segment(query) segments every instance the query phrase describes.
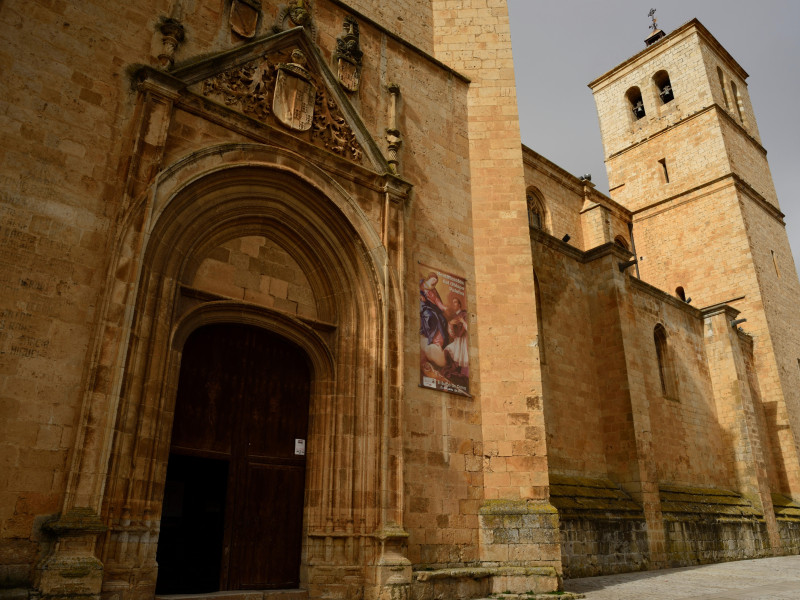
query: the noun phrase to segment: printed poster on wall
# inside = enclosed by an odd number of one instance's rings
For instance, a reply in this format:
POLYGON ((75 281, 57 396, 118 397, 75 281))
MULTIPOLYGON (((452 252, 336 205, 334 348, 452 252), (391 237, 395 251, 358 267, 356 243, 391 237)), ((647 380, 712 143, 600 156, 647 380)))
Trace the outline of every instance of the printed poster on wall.
POLYGON ((468 316, 465 289, 465 279, 420 263, 418 267, 420 314, 420 386, 427 388, 440 390, 463 395, 469 395, 469 353, 468 316))

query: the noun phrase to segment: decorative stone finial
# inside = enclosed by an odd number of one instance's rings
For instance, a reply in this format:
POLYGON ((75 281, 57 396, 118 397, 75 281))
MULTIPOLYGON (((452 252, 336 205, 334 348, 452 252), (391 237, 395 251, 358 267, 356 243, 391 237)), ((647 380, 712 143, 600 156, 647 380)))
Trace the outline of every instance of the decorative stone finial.
POLYGON ((174 63, 174 56, 178 46, 185 40, 185 31, 184 27, 178 19, 173 17, 162 17, 159 26, 159 30, 162 35, 162 51, 158 56, 159 63, 162 68, 169 69, 174 63))
POLYGON ((390 127, 386 129, 386 138, 388 150, 388 155, 387 162, 392 173, 397 174, 398 172, 399 159, 398 157, 399 149, 402 143, 401 134, 397 126, 397 101, 401 90, 397 84, 391 83, 386 87, 391 95, 391 99, 389 109, 389 119, 390 127))

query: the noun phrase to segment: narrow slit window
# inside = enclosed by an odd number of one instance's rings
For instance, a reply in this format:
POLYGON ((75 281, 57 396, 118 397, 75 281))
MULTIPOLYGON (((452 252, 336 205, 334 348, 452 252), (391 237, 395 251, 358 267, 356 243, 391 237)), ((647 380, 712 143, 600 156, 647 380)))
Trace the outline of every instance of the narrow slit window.
POLYGON ((774 250, 771 253, 772 259, 776 274, 779 279, 781 278, 781 274, 778 263, 777 258, 777 256, 774 250))
POLYGON ((678 400, 677 384, 674 365, 674 359, 668 343, 666 331, 662 324, 657 324, 654 330, 654 340, 662 393, 665 398, 672 400, 678 400))
POLYGON ((665 158, 663 158, 658 161, 662 168, 665 183, 669 183, 671 181, 670 180, 665 158))
POLYGON ((730 106, 726 90, 723 73, 720 67, 717 67, 717 71, 719 79, 725 105, 727 109, 730 109, 730 106))

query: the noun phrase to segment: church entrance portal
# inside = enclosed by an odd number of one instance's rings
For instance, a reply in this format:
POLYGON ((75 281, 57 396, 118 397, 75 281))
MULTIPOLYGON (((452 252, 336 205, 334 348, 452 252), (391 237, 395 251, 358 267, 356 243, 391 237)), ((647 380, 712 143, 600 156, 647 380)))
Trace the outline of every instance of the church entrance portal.
POLYGON ((308 428, 310 375, 306 354, 295 345, 274 333, 251 326, 232 324, 211 324, 197 329, 187 339, 182 356, 157 555, 159 567, 157 593, 201 593, 222 590, 282 588, 298 587, 301 547, 305 473, 305 443, 308 428))

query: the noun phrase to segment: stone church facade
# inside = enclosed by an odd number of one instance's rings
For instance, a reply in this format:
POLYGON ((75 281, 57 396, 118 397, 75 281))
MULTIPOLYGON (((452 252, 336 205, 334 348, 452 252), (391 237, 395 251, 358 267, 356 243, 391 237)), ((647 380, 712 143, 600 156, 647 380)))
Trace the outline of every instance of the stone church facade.
POLYGON ((286 590, 280 598, 477 598, 497 591, 556 591, 564 578, 800 552, 800 285, 746 86, 747 74, 700 22, 691 20, 592 82, 611 185, 609 197, 521 144, 507 11, 504 1, 179 0, 132 3, 6 0, 0 7, 2 84, 0 316, 0 596, 136 600, 177 593, 286 590))

